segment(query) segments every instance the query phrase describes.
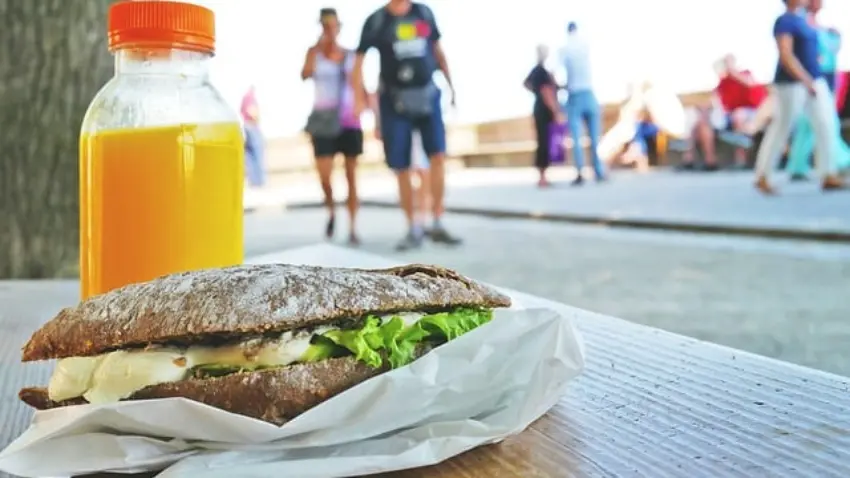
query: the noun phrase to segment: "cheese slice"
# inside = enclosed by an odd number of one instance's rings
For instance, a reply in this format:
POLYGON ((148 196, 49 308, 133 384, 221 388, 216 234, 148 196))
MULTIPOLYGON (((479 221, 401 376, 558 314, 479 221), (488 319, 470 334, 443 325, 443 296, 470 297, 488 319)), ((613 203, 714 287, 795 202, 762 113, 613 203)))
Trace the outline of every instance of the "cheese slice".
MULTIPOLYGON (((217 347, 195 346, 184 349, 162 347, 142 350, 118 351, 92 357, 74 357, 59 360, 48 385, 48 395, 51 400, 60 401, 81 397, 94 404, 115 402, 129 397, 143 388, 157 384, 180 381, 187 377, 192 368, 203 365, 217 365, 252 369, 285 366, 299 361, 309 348, 312 335, 320 335, 337 327, 320 327, 311 332, 285 332, 276 340, 250 340, 237 344, 217 347)), ((408 327, 414 324, 426 314, 415 312, 407 312, 380 317, 383 323, 398 315, 408 327)))

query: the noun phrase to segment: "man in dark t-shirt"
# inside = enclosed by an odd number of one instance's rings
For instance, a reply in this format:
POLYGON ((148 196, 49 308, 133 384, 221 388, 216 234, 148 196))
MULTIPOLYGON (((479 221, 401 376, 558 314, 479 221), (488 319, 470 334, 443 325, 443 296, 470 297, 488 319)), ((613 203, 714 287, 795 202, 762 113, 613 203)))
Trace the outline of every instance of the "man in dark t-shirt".
MULTIPOLYGON (((442 71, 451 89, 452 103, 454 103, 454 90, 445 56, 440 43, 441 34, 431 9, 423 4, 406 0, 391 0, 388 4, 371 14, 364 24, 351 77, 352 86, 356 92, 364 91, 362 67, 365 54, 374 47, 380 54, 380 78, 378 96, 381 135, 387 164, 397 175, 401 205, 409 225, 409 232, 396 248, 402 251, 420 246, 425 235, 425 225, 420 223, 414 212, 411 176, 411 150, 413 131, 420 131, 423 147, 430 158, 431 170, 432 205, 434 221, 430 236, 436 243, 457 244, 461 241, 449 234, 441 223, 445 182, 446 131, 442 115, 440 90, 433 82, 433 73, 438 69, 442 71)), ((355 98, 355 115, 365 110, 366 99, 362 94, 355 98)))

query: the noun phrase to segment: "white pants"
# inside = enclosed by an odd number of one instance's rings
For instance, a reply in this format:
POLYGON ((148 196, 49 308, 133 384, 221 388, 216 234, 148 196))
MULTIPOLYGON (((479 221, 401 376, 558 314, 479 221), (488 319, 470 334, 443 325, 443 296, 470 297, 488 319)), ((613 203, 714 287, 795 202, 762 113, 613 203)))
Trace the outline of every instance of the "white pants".
POLYGON ((819 78, 815 83, 816 95, 812 96, 802 83, 774 84, 772 95, 776 98, 772 121, 768 127, 757 156, 756 172, 759 177, 767 177, 775 170, 777 161, 787 145, 794 127, 801 114, 807 114, 812 124, 816 140, 815 145, 815 164, 820 175, 824 177, 834 172, 834 158, 830 158, 832 138, 835 128, 836 117, 833 97, 825 80, 819 78))

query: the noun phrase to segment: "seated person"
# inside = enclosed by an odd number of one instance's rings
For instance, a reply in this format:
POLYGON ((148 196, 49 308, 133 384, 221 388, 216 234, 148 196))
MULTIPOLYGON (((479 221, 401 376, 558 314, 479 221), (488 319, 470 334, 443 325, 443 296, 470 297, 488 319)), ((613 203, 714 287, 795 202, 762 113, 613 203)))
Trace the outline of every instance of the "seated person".
POLYGON ((658 127, 653 122, 647 111, 644 111, 635 128, 635 134, 631 141, 625 146, 621 154, 613 160, 615 164, 634 167, 640 171, 644 171, 648 170, 649 160, 649 144, 656 142, 660 131, 658 127))
POLYGON ((686 109, 688 129, 691 133, 690 138, 671 141, 668 145, 669 149, 682 152, 682 162, 677 168, 683 170, 693 170, 714 171, 718 169, 715 150, 715 135, 710 120, 710 108, 706 106, 699 106, 686 109), (693 140, 695 138, 703 154, 703 162, 699 163, 695 160, 696 145, 693 140))
POLYGON ((661 131, 674 139, 689 141, 692 132, 688 126, 687 115, 681 102, 675 94, 646 81, 632 86, 628 100, 621 107, 618 121, 601 139, 598 149, 599 154, 603 161, 610 162, 625 159, 622 152, 632 147, 629 157, 640 158, 640 151, 645 149, 637 139, 642 138, 644 147, 648 136, 644 133, 652 131, 651 138, 656 138, 661 131), (654 126, 650 131, 648 124, 654 126))
POLYGON ((740 167, 746 167, 747 159, 746 149, 752 145, 751 135, 758 131, 753 131, 752 124, 758 115, 757 111, 766 101, 768 94, 766 86, 758 83, 750 71, 738 69, 734 55, 729 54, 714 66, 720 79, 714 93, 712 117, 712 124, 720 132, 718 136, 723 140, 736 146, 735 155, 735 166, 740 167))

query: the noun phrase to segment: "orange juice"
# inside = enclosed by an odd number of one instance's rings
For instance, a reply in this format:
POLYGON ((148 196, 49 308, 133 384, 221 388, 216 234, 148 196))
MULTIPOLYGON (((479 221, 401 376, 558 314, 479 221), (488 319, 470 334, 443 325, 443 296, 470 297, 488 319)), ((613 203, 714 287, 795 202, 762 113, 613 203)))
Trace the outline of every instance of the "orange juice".
POLYGON ((244 168, 242 131, 238 123, 217 123, 102 131, 82 135, 80 146, 81 258, 80 274, 83 299, 131 283, 149 280, 165 274, 189 270, 240 264, 243 259, 243 194, 244 168))

